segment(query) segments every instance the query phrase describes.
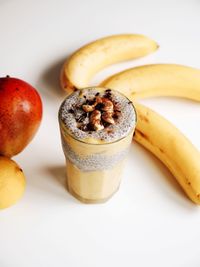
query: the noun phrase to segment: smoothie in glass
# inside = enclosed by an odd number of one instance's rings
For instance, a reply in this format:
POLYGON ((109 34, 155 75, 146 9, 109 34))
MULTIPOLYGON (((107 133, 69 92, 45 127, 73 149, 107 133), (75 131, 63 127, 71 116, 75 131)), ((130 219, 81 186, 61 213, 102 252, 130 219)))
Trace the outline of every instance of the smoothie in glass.
POLYGON ((59 120, 62 144, 66 160, 67 180, 68 189, 71 194, 84 203, 95 203, 104 202, 110 198, 119 188, 122 173, 127 153, 131 143, 136 121, 136 113, 132 102, 119 92, 109 89, 95 87, 91 87, 75 91, 64 100, 59 110, 59 120))

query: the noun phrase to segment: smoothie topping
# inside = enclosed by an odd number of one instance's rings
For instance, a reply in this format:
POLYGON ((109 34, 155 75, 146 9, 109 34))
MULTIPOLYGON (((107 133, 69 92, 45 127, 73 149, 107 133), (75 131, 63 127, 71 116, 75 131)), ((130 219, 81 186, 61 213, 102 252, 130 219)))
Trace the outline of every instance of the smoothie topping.
POLYGON ((91 105, 87 104, 83 104, 82 107, 82 108, 85 112, 89 113, 89 122, 91 127, 90 128, 96 131, 101 130, 107 127, 111 124, 115 124, 115 120, 114 120, 113 116, 115 112, 113 102, 107 98, 106 97, 102 97, 96 96, 93 101, 96 101, 91 105))
MULTIPOLYGON (((99 93, 95 94, 92 99, 91 96, 87 97, 86 95, 83 95, 84 102, 79 103, 75 107, 76 111, 73 112, 75 112, 79 111, 81 116, 77 117, 76 116, 77 127, 83 131, 97 131, 108 128, 109 125, 114 125, 116 120, 119 118, 120 111, 118 106, 116 102, 114 102, 112 98, 112 94, 110 89, 107 89, 103 95, 99 97, 99 93)), ((72 113, 71 108, 68 112, 72 113)))
POLYGON ((104 127, 102 123, 101 122, 101 112, 99 110, 95 110, 91 113, 90 118, 90 123, 93 129, 97 131, 100 130, 104 129, 104 127))
POLYGON ((135 124, 136 117, 135 116, 135 112, 133 106, 129 104, 129 100, 118 92, 110 89, 98 88, 86 88, 75 92, 67 98, 63 103, 60 110, 60 117, 63 122, 71 132, 75 136, 80 139, 85 139, 90 138, 102 140, 106 142, 111 142, 121 138, 125 136, 132 129, 135 124))

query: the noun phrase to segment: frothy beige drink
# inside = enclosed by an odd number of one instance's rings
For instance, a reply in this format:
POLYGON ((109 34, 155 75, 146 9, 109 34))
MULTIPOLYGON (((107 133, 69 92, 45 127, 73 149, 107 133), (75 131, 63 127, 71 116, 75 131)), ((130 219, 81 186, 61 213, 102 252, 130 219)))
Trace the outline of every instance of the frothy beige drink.
POLYGON ((68 189, 70 193, 83 202, 88 203, 94 203, 103 202, 110 198, 119 188, 124 163, 132 138, 135 127, 136 119, 136 115, 135 110, 131 102, 123 95, 116 91, 108 89, 95 87, 93 88, 86 88, 75 92, 66 98, 62 104, 59 111, 59 119, 62 144, 67 163, 67 179, 68 189))

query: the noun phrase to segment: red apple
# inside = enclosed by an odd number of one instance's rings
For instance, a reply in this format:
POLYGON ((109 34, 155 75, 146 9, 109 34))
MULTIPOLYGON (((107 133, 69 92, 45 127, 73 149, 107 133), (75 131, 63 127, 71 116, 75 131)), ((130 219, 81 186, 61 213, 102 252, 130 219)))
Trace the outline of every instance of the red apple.
POLYGON ((40 124, 42 117, 42 102, 40 96, 36 90, 29 84, 19 79, 7 76, 0 79, 0 155, 11 157, 17 154, 22 151, 33 138, 40 124))

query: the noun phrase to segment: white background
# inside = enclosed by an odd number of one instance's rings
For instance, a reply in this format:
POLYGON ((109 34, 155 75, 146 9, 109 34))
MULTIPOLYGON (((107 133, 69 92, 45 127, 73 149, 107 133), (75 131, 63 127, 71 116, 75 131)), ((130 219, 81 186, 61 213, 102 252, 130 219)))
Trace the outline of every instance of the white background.
MULTIPOLYGON (((42 97, 44 105, 44 116, 39 132, 30 145, 19 155, 14 158, 22 167, 27 177, 27 186, 24 198, 14 206, 0 212, 0 267, 74 267, 127 266, 196 267, 200 266, 200 209, 187 199, 167 169, 154 157, 144 149, 135 143, 132 146, 120 190, 109 202, 99 205, 83 205, 68 194, 65 188, 65 162, 60 143, 57 116, 58 107, 65 95, 60 88, 58 80, 60 68, 65 58, 80 46, 102 36, 119 33, 142 33, 154 39, 161 45, 159 51, 145 58, 111 67, 97 75, 93 82, 97 83, 110 74, 128 67, 150 63, 178 63, 200 68, 200 0, 138 1, 118 0, 81 0, 52 1, 44 0, 0 0, 0 76, 9 75, 26 80, 38 89, 42 97)), ((159 98, 141 101, 159 112, 171 121, 200 149, 200 104, 182 99, 159 98)))

